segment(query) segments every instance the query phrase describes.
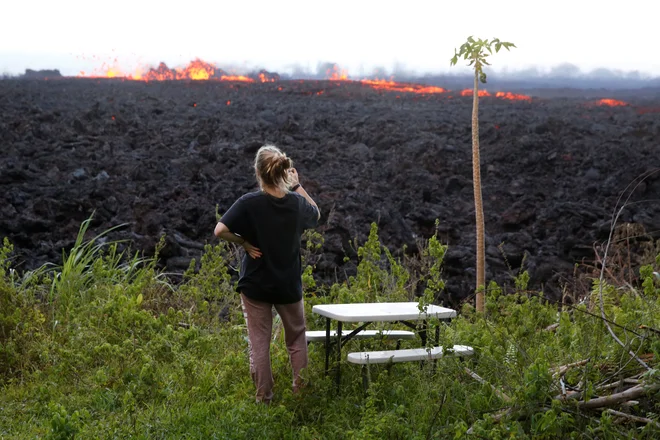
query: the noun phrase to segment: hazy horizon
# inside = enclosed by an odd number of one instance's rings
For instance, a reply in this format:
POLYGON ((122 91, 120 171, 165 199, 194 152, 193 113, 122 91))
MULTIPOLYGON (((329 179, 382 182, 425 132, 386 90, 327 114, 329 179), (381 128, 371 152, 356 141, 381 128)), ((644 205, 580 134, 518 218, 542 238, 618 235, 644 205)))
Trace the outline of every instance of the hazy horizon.
MULTIPOLYGON (((410 68, 401 62, 391 66, 361 66, 357 69, 350 70, 337 63, 329 61, 319 61, 315 64, 292 64, 278 68, 256 63, 251 65, 245 64, 238 66, 204 59, 224 71, 240 74, 250 74, 263 69, 291 78, 327 78, 328 66, 333 64, 347 74, 350 79, 358 79, 372 77, 402 79, 406 78, 445 77, 471 77, 473 73, 468 69, 454 69, 418 71, 410 68)), ((558 65, 542 68, 534 66, 523 69, 495 68, 487 67, 488 77, 500 80, 533 80, 554 79, 647 82, 658 82, 660 75, 651 75, 635 70, 626 71, 610 69, 602 67, 588 71, 584 71, 574 64, 563 63, 558 65)), ((73 67, 62 62, 62 58, 40 57, 37 62, 31 57, 16 56, 25 60, 25 67, 13 70, 0 70, 0 74, 12 76, 20 76, 28 70, 57 70, 64 76, 74 77, 80 75, 79 64, 73 67)), ((88 67, 85 71, 87 75, 102 74, 104 67, 116 68, 122 65, 119 61, 111 65, 106 62, 91 60, 87 62, 88 67)), ((121 69, 122 74, 131 74, 137 66, 145 69, 157 67, 160 62, 164 62, 170 68, 184 67, 189 63, 173 64, 163 61, 151 64, 124 64, 128 66, 136 66, 134 69, 121 69)))
POLYGON ((398 72, 417 74, 458 74, 470 72, 466 66, 450 68, 448 60, 469 35, 514 42, 518 48, 498 53, 489 72, 502 75, 558 75, 562 66, 573 66, 566 71, 580 76, 602 69, 623 76, 647 78, 660 76, 660 60, 648 54, 647 46, 654 40, 655 21, 660 11, 660 4, 633 0, 624 9, 615 1, 556 1, 542 9, 534 2, 504 0, 497 3, 475 0, 469 9, 462 5, 434 1, 400 2, 374 1, 351 2, 344 0, 313 4, 299 0, 272 2, 256 0, 247 5, 236 2, 198 2, 188 8, 174 8, 155 1, 132 2, 121 0, 95 7, 81 0, 63 0, 59 2, 37 0, 28 3, 12 2, 4 7, 6 13, 0 18, 0 73, 19 74, 27 69, 59 69, 63 75, 76 76, 82 71, 102 73, 104 64, 130 75, 138 67, 156 66, 162 61, 171 67, 182 66, 197 58, 243 72, 261 68, 289 74, 296 69, 314 73, 320 63, 335 62, 353 77, 371 76, 376 68, 394 75, 398 72))

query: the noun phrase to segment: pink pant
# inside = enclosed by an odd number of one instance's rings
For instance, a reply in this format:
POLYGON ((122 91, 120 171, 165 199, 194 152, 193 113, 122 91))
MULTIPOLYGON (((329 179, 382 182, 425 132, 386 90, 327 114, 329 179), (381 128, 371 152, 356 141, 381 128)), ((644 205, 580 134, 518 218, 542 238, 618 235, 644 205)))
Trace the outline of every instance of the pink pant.
POLYGON ((293 304, 273 304, 253 300, 241 294, 242 307, 247 326, 250 364, 250 372, 256 387, 256 402, 270 402, 273 396, 273 388, 274 382, 272 374, 270 358, 270 344, 272 332, 272 310, 274 306, 282 320, 285 332, 285 339, 293 372, 293 391, 297 392, 301 384, 300 374, 302 369, 306 368, 308 363, 305 327, 304 305, 302 300, 293 304))

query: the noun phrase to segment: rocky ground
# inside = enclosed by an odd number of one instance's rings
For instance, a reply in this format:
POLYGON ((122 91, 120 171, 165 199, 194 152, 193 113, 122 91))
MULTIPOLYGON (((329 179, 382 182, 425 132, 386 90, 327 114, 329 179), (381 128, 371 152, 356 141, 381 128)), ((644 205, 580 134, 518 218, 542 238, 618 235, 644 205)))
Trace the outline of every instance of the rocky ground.
MULTIPOLYGON (((321 227, 327 241, 317 271, 320 278, 334 279, 336 273, 352 273, 356 256, 349 239, 365 240, 371 221, 379 224, 382 242, 391 249, 414 248, 416 237, 429 238, 438 218, 440 239, 450 245, 445 266, 447 289, 453 299, 465 297, 474 289, 474 215, 471 174, 470 97, 382 92, 358 83, 319 81, 284 81, 260 84, 220 82, 145 82, 81 79, 0 81, 0 234, 15 243, 18 268, 31 268, 61 259, 62 248, 71 247, 81 222, 95 210, 94 233, 128 222, 115 236, 130 239, 136 249, 152 252, 162 233, 169 237, 162 258, 169 271, 182 271, 212 238, 216 206, 223 213, 239 195, 256 188, 251 166, 255 151, 266 142, 276 144, 295 160, 304 187, 318 201, 323 213, 321 227)), ((556 295, 573 271, 576 262, 593 260, 593 243, 607 238, 613 211, 622 192, 635 178, 660 167, 660 101, 631 96, 627 107, 594 106, 594 99, 547 97, 524 101, 482 97, 480 111, 483 190, 486 219, 488 278, 508 283, 523 261, 532 276, 532 284, 556 295)), ((660 234, 660 170, 639 185, 619 221, 638 223, 657 238, 660 234)))

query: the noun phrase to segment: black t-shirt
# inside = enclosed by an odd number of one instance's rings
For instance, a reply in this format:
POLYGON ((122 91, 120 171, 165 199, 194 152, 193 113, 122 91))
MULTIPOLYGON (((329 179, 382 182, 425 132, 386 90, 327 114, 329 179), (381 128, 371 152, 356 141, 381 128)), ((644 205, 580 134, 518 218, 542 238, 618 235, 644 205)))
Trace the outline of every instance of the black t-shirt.
POLYGON ((316 227, 318 220, 318 210, 298 193, 289 192, 283 198, 278 198, 261 191, 256 191, 245 195, 238 199, 222 217, 220 221, 233 233, 239 235, 262 251, 262 257, 254 259, 245 253, 242 262, 237 290, 252 299, 277 304, 289 304, 302 300, 302 274, 300 250, 301 236, 304 230, 316 227))

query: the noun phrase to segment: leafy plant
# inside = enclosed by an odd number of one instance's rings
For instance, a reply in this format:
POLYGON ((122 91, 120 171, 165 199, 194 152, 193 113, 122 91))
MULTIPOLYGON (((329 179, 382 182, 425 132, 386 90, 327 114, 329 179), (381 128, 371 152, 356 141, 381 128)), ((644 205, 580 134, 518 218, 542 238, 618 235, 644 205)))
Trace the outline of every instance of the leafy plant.
POLYGON ((478 312, 484 312, 484 295, 483 291, 486 285, 485 276, 485 230, 481 184, 479 137, 479 123, 478 119, 479 99, 478 91, 479 87, 479 81, 486 83, 486 74, 483 70, 484 65, 490 65, 487 58, 492 55, 494 46, 496 54, 503 47, 508 50, 516 45, 508 42, 503 42, 496 38, 492 40, 474 39, 471 35, 455 54, 451 61, 451 65, 456 65, 460 57, 469 61, 468 65, 473 67, 474 73, 472 124, 472 151, 473 179, 476 225, 476 308, 478 312))
MULTIPOLYGON (((0 339, 0 438, 287 438, 305 440, 327 438, 584 438, 656 438, 659 427, 657 393, 660 388, 657 359, 660 352, 660 299, 655 286, 619 286, 609 277, 604 287, 607 312, 619 337, 627 342, 626 349, 614 343, 588 298, 562 313, 537 292, 527 292, 527 275, 521 271, 514 293, 508 294, 491 280, 485 318, 467 304, 452 323, 440 326, 437 345, 463 344, 475 348, 475 356, 462 361, 450 356, 423 364, 370 365, 368 391, 363 390, 360 369, 348 364, 342 370, 341 395, 334 394, 334 376, 324 376, 324 345, 309 344, 308 387, 295 396, 291 391, 289 355, 283 337, 273 340, 271 351, 276 397, 271 406, 254 405, 244 321, 231 278, 232 250, 225 246, 207 246, 198 271, 188 271, 181 284, 166 286, 152 259, 140 260, 110 245, 97 253, 80 276, 89 277, 63 314, 52 313, 59 305, 48 300, 53 272, 16 273, 10 266, 8 242, 0 252, 0 339), (579 406, 637 385, 649 391, 625 407, 586 409, 579 406), (653 370, 647 372, 627 355, 628 348, 646 360, 653 370)), ((350 281, 318 286, 319 294, 306 297, 306 319, 310 329, 323 328, 324 321, 310 311, 312 304, 353 301, 410 300, 410 294, 436 296, 442 284, 441 263, 446 247, 432 237, 403 262, 380 244, 375 226, 364 244, 358 272, 350 281)), ((349 340, 346 350, 387 350, 394 347, 393 340, 349 340)), ((654 277, 655 266, 644 271, 639 284, 654 277)), ((420 348, 418 341, 401 341, 401 348, 420 348)))
POLYGON ((57 301, 65 308, 93 281, 93 273, 90 269, 94 261, 98 258, 102 249, 111 244, 101 239, 105 236, 124 225, 119 225, 109 229, 90 239, 85 241, 86 233, 93 219, 93 215, 81 223, 74 245, 70 252, 63 251, 63 263, 59 266, 52 268, 54 274, 51 287, 50 297, 51 301, 57 301))
POLYGON ((313 271, 321 257, 321 252, 324 242, 323 235, 313 230, 308 230, 303 233, 302 240, 305 244, 305 246, 301 248, 301 255, 303 271, 302 277, 303 285, 303 290, 308 294, 313 294, 317 287, 317 284, 313 276, 313 271))

